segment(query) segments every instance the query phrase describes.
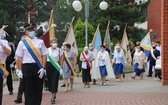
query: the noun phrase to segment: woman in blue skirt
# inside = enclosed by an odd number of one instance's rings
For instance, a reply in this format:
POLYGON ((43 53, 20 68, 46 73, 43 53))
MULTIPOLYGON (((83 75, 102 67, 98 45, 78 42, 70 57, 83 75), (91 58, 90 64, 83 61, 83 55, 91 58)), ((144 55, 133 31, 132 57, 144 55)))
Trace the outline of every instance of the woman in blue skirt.
POLYGON ((133 60, 134 62, 134 67, 133 65, 134 69, 134 73, 132 77, 130 78, 135 79, 136 74, 139 73, 140 73, 140 76, 142 80, 143 78, 143 73, 145 72, 145 68, 144 67, 146 63, 146 56, 144 52, 143 53, 144 49, 141 47, 137 47, 137 51, 135 52, 133 60))
POLYGON ((126 61, 125 56, 123 51, 122 51, 120 46, 116 46, 116 48, 114 52, 113 63, 115 64, 114 68, 114 72, 117 77, 118 77, 117 81, 122 81, 121 76, 123 74, 124 66, 126 63, 126 61))

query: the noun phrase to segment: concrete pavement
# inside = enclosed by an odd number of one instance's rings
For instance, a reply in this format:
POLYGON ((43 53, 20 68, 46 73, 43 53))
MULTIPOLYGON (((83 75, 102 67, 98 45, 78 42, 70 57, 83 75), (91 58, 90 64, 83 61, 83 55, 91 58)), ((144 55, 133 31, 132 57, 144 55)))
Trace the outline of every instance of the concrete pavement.
MULTIPOLYGON (((83 88, 82 81, 81 83, 81 78, 79 77, 75 79, 74 90, 72 91, 64 92, 64 88, 63 88, 59 86, 59 91, 57 95, 56 104, 57 105, 168 105, 168 86, 163 86, 161 85, 161 81, 157 80, 154 78, 147 78, 145 75, 143 80, 142 80, 138 77, 134 80, 131 79, 131 74, 126 74, 126 78, 121 82, 118 82, 114 79, 107 81, 107 86, 100 86, 98 85, 99 83, 96 85, 91 85, 91 88, 83 88)), ((1 105, 15 105, 14 101, 16 97, 17 93, 18 82, 14 80, 14 95, 8 95, 8 92, 6 86, 4 89, 3 104, 1 105)), ((42 105, 50 105, 51 93, 48 93, 50 92, 44 90, 43 97, 42 105)), ((60 81, 60 86, 62 83, 62 81, 60 81)), ((24 105, 24 103, 20 104, 18 105, 24 105)), ((99 82, 101 81, 96 81, 99 82)))

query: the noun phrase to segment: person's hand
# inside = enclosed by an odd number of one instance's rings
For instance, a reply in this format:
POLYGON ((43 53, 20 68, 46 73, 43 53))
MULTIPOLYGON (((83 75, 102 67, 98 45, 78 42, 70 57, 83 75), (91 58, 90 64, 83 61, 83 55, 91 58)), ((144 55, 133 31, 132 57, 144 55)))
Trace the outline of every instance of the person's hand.
POLYGON ((63 69, 60 69, 60 75, 63 75, 63 69))
POLYGON ((41 79, 42 79, 46 72, 47 71, 43 68, 41 68, 38 72, 40 80, 41 79))
POLYGON ((17 69, 16 71, 16 75, 20 78, 23 78, 23 75, 22 70, 17 69))

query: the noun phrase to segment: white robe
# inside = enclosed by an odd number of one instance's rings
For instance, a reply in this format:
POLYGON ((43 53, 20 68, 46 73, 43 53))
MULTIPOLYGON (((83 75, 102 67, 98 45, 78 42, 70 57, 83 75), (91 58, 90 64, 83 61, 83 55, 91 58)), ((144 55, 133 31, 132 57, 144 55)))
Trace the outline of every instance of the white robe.
POLYGON ((96 66, 97 58, 96 60, 98 53, 99 52, 95 49, 92 51, 88 51, 91 53, 92 53, 95 59, 95 60, 92 61, 92 68, 90 72, 91 72, 91 75, 92 79, 96 79, 100 78, 99 74, 100 76, 99 72, 99 68, 100 67, 96 66))
MULTIPOLYGON (((107 79, 115 78, 114 71, 112 67, 112 65, 109 54, 106 50, 103 55, 103 59, 105 60, 105 64, 107 72, 106 80, 107 79)), ((98 53, 96 65, 97 66, 99 67, 98 60, 100 56, 101 52, 100 50, 98 53)), ((100 78, 101 78, 100 71, 100 69, 98 73, 99 77, 100 78)))

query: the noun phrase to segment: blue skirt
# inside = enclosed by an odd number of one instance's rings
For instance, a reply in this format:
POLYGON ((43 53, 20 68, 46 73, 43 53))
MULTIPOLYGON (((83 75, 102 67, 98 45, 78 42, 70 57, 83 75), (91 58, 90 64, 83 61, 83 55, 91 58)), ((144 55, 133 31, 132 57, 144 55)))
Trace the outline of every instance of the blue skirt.
POLYGON ((136 63, 134 65, 134 72, 138 73, 142 73, 146 71, 145 70, 144 68, 140 70, 139 68, 138 70, 138 65, 140 64, 136 63))
POLYGON ((115 74, 122 74, 124 69, 124 67, 122 63, 118 63, 120 64, 115 64, 114 71, 115 74))
POLYGON ((100 70, 101 77, 107 76, 107 70, 105 65, 103 66, 99 66, 100 70))

